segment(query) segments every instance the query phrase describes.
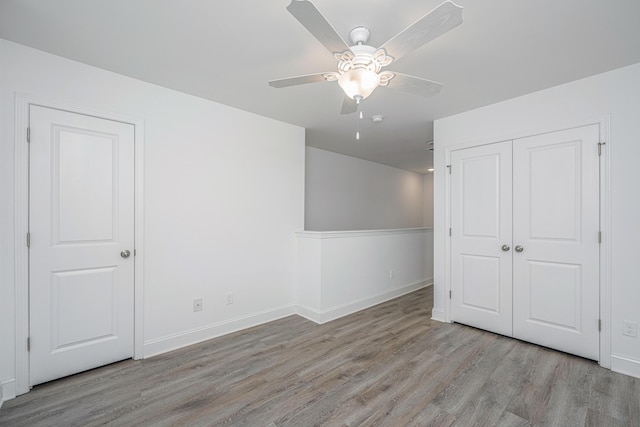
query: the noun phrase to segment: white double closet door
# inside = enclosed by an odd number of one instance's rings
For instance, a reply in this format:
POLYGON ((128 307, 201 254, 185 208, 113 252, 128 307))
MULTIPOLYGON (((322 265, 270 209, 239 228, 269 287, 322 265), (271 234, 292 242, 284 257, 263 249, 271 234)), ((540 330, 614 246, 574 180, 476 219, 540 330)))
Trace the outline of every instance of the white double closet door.
POLYGON ((451 304, 453 321, 469 325, 592 359, 599 360, 599 126, 593 125, 455 151, 451 154, 451 304))

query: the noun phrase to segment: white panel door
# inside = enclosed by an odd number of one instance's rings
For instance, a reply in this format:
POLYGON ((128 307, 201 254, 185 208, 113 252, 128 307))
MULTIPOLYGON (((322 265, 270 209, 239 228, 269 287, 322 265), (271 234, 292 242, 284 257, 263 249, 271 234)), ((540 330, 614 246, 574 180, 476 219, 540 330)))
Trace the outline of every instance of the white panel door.
POLYGON ((511 209, 512 203, 511 174, 512 164, 511 141, 472 148, 453 152, 451 160, 451 223, 452 227, 451 250, 452 317, 454 321, 510 336, 512 332, 512 300, 511 209))
POLYGON ((514 288, 513 293, 514 337, 596 360, 599 356, 599 244, 598 240, 599 220, 599 160, 597 149, 600 127, 594 125, 515 140, 513 144, 514 228, 514 288))
POLYGON ((32 105, 30 111, 30 255, 30 385, 37 384, 131 357, 133 353, 134 201, 134 129, 133 125, 32 105), (120 252, 131 251, 131 256, 124 258, 120 252))

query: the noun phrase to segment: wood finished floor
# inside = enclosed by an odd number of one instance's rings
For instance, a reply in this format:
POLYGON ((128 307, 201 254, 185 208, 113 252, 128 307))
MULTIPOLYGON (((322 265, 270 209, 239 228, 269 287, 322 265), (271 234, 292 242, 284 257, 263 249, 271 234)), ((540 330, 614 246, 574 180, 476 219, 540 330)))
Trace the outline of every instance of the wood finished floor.
POLYGON ((426 288, 347 317, 319 326, 296 315, 142 361, 129 360, 35 387, 30 393, 6 402, 0 410, 0 426, 268 426, 484 426, 517 426, 540 425, 573 426, 640 426, 640 380, 609 371, 590 361, 457 324, 444 324, 430 320, 433 288, 426 288))

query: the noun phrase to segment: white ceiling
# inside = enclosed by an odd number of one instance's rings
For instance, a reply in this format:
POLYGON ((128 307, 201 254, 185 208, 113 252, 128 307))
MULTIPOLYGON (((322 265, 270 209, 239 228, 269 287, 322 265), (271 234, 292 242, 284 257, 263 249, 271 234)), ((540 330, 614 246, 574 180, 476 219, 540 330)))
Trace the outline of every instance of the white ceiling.
MULTIPOLYGON (((366 118, 360 124, 362 139, 355 141, 356 115, 340 116, 343 93, 334 81, 277 89, 268 86, 268 80, 335 70, 335 59, 285 9, 291 0, 0 0, 0 37, 75 60, 293 124, 305 127, 307 145, 423 173, 431 163, 431 154, 423 148, 432 137, 432 120, 638 62, 640 62, 640 0, 457 0, 464 9, 464 23, 393 64, 392 70, 444 83, 441 94, 428 98, 380 87, 361 105, 366 118), (382 113, 385 122, 374 125, 367 117, 382 113)), ((439 4, 442 0, 314 0, 315 4, 346 41, 352 28, 363 25, 371 30, 370 45, 380 45, 439 4)))

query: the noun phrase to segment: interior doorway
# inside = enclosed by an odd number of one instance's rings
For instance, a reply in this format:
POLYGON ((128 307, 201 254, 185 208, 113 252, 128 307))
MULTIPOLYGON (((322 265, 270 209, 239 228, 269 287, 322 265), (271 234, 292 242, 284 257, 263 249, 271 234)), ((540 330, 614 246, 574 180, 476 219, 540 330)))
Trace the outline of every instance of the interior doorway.
MULTIPOLYGON (((15 357, 16 368, 14 388, 16 395, 27 393, 31 389, 30 366, 30 313, 29 276, 30 246, 37 243, 30 234, 30 195, 29 188, 30 182, 29 159, 31 142, 30 115, 32 107, 40 107, 75 114, 89 118, 97 118, 127 126, 133 130, 134 139, 133 156, 134 230, 129 259, 132 265, 135 256, 133 295, 129 294, 133 301, 133 342, 132 355, 134 359, 144 358, 143 315, 144 245, 144 121, 138 118, 95 109, 85 106, 36 96, 17 93, 15 105, 16 113, 15 144, 15 211, 15 282, 16 286, 15 305, 16 314, 15 337, 15 357)), ((80 335, 73 336, 69 333, 62 336, 63 342, 81 347, 84 338, 80 335)), ((73 288, 72 283, 76 278, 66 275, 68 290, 73 288)), ((106 284, 108 274, 102 270, 102 279, 106 284)), ((64 232, 69 237, 74 233, 67 227, 64 232)), ((118 258, 123 249, 116 252, 118 258)), ((130 348, 127 357, 132 357, 130 348)), ((53 237, 47 236, 50 243, 53 237)), ((110 340, 103 334, 105 341, 110 340)), ((60 321, 69 321, 60 317, 60 321)), ((86 331, 81 333, 95 333, 86 331)))

